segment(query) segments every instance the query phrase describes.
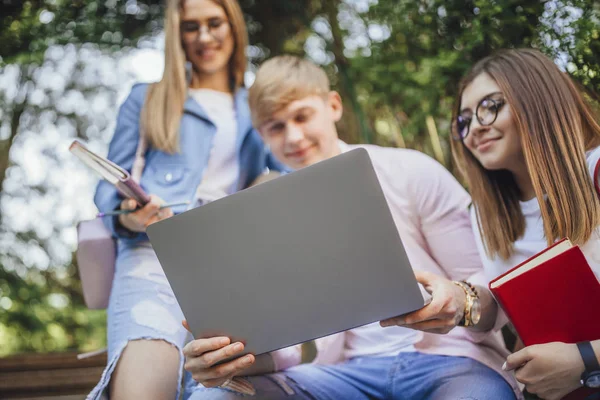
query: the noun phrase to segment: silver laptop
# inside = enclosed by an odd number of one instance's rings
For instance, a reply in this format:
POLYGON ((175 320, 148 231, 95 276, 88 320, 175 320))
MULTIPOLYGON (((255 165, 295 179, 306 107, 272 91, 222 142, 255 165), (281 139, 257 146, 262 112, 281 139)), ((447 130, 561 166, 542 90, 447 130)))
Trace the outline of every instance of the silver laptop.
POLYGON ((425 300, 417 283, 367 151, 356 149, 178 215, 147 227, 147 233, 195 338, 224 336, 246 344, 246 353, 260 354, 416 310, 424 306, 425 300))

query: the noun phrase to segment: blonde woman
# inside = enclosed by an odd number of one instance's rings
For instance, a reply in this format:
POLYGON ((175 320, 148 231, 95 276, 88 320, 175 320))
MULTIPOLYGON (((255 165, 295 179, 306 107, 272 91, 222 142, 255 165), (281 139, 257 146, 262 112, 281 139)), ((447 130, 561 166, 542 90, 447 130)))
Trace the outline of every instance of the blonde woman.
MULTIPOLYGON (((598 179, 600 154, 600 125, 574 82, 543 54, 533 48, 501 51, 478 62, 462 81, 456 101, 453 122, 453 153, 468 181, 473 203, 471 218, 477 244, 488 280, 498 276, 562 238, 567 237, 580 246, 596 275, 600 278, 600 207, 598 179)), ((559 399, 581 386, 600 388, 600 337, 590 342, 577 343, 551 343, 527 347, 507 357, 503 370, 515 370, 515 376, 529 391, 544 399, 559 399)), ((469 310, 468 316, 476 316, 477 321, 470 321, 475 328, 499 329, 508 322, 506 316, 490 299, 491 295, 485 287, 477 287, 477 296, 482 308, 469 310)), ((417 329, 434 329, 445 324, 451 326, 455 315, 444 316, 426 308, 403 319, 403 325, 417 329)), ((463 299, 459 308, 461 314, 465 304, 463 299)), ((564 265, 567 274, 570 265, 564 265)))
MULTIPOLYGON (((118 254, 115 275, 108 310, 108 364, 100 382, 87 398, 96 399, 109 392, 111 399, 178 399, 183 363, 182 349, 188 333, 181 325, 182 313, 145 233, 146 226, 184 210, 183 208, 159 209, 161 203, 171 203, 192 200, 197 205, 222 197, 247 186, 267 168, 279 169, 265 152, 265 147, 256 131, 252 127, 243 80, 246 64, 247 34, 242 12, 236 0, 168 0, 165 27, 165 69, 161 81, 150 85, 136 85, 120 109, 115 133, 109 148, 108 158, 127 169, 132 169, 140 136, 148 143, 141 185, 152 197, 152 202, 135 212, 106 220, 106 224, 118 239, 118 254)), ((97 189, 95 201, 100 211, 136 208, 135 201, 122 198, 111 185, 101 182, 97 189)))

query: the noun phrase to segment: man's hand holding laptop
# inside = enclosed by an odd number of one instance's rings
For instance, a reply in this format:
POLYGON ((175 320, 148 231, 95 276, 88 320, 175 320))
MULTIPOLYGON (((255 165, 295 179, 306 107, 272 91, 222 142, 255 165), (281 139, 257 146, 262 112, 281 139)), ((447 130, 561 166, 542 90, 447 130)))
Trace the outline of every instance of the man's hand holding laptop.
MULTIPOLYGON (((245 346, 240 342, 232 343, 228 337, 211 337, 213 338, 196 339, 188 343, 183 350, 185 358, 185 369, 192 374, 192 378, 206 387, 226 387, 244 394, 253 395, 255 391, 252 385, 247 380, 238 377, 242 375, 246 376, 257 375, 272 372, 274 368, 272 359, 269 354, 262 354, 256 357, 252 353, 221 364, 222 361, 243 353, 245 346)), ((183 326, 190 331, 187 321, 183 320, 183 326)))

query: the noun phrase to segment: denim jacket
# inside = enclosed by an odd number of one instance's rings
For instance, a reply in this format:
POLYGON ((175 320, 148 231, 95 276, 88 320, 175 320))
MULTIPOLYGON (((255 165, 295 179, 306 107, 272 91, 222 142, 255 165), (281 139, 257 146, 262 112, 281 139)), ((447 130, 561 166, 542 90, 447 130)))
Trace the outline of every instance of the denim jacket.
MULTIPOLYGON (((149 147, 145 155, 145 166, 140 182, 141 186, 147 193, 157 195, 167 203, 192 201, 209 159, 216 127, 204 110, 196 101, 189 96, 184 105, 184 111, 180 126, 180 152, 171 154, 149 147)), ((252 128, 249 108, 247 102, 247 90, 241 89, 235 93, 234 100, 237 123, 237 135, 236 148, 239 165, 239 173, 236 186, 238 190, 244 189, 267 168, 280 171, 284 168, 267 151, 257 131, 252 128)), ((119 110, 115 132, 109 146, 108 159, 131 172, 139 139, 139 123, 141 111, 146 97, 147 84, 136 84, 119 110)), ((117 209, 123 199, 114 186, 105 181, 100 181, 96 189, 94 201, 100 211, 105 212, 117 209)), ((116 217, 104 217, 104 223, 116 238, 128 241, 148 240, 146 233, 133 233, 119 225, 116 217)), ((185 205, 172 209, 176 214, 185 211, 185 205)))

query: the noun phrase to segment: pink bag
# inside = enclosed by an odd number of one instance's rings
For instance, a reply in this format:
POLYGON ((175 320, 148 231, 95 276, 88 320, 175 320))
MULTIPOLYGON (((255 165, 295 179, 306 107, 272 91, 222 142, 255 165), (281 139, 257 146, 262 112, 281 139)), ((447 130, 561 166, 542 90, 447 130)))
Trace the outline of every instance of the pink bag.
MULTIPOLYGON (((76 253, 76 257, 85 303, 89 309, 103 309, 107 308, 112 286, 115 271, 116 251, 116 241, 112 234, 106 227, 100 217, 92 220, 82 221, 77 225, 78 245, 76 253)), ((139 183, 145 163, 146 141, 141 134, 131 175, 135 182, 139 183)))

